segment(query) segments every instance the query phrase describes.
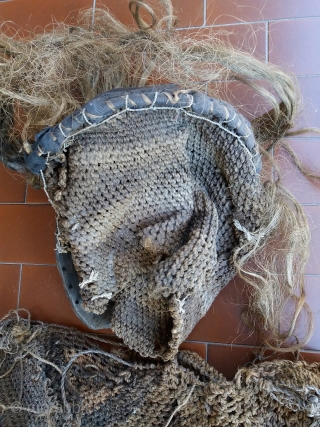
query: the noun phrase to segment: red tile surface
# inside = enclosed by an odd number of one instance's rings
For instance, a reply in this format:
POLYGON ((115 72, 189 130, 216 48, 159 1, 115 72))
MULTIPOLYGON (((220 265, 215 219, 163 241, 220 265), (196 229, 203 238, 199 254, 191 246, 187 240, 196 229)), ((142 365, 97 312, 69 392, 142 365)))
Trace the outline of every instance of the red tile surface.
POLYGON ((308 363, 320 363, 320 352, 301 352, 300 355, 300 359, 303 360, 308 363))
POLYGON ((2 225, 0 228, 0 262, 49 264, 55 263, 55 256, 54 252, 55 244, 55 217, 54 212, 51 206, 31 205, 0 205, 0 222, 2 225))
MULTIPOLYGON (((319 287, 319 280, 320 276, 306 276, 305 278, 306 306, 304 306, 300 313, 295 326, 294 335, 298 340, 297 342, 291 341, 293 345, 298 342, 305 343, 307 335, 310 331, 310 315, 308 315, 308 309, 312 312, 314 324, 313 333, 309 341, 305 344, 303 348, 309 350, 316 351, 320 351, 320 342, 319 338, 320 334, 320 310, 319 287)), ((292 319, 293 310, 290 309, 293 305, 291 300, 287 305, 287 306, 283 315, 283 321, 282 326, 286 325, 286 331, 290 327, 290 323, 292 319)))
POLYGON ((0 264, 0 296, 1 294, 0 302, 0 319, 7 314, 9 310, 17 308, 18 294, 19 283, 20 273, 20 265, 12 265, 0 264))
MULTIPOLYGON (((282 176, 283 184, 295 197, 300 203, 311 204, 320 204, 320 179, 309 180, 302 175, 294 164, 287 152, 283 149, 277 149, 275 152, 275 159, 280 169, 282 176)), ((292 139, 287 141, 298 157, 302 164, 312 172, 320 176, 320 138, 318 139, 292 139)))
MULTIPOLYGON (((309 77, 298 78, 298 83, 300 88, 302 99, 301 112, 298 118, 295 123, 295 129, 307 128, 312 127, 316 128, 320 128, 320 76, 307 76, 309 77)), ((309 136, 317 137, 317 134, 311 133, 306 134, 309 136)))
POLYGON ((295 18, 311 16, 316 16, 320 14, 320 3, 316 0, 305 1, 297 0, 227 0, 207 0, 207 25, 236 22, 237 20, 251 22, 249 21, 269 20, 287 18, 295 18))
POLYGON ((42 189, 35 189, 30 186, 28 186, 27 189, 26 199, 26 203, 35 203, 50 204, 48 200, 48 198, 44 190, 42 189))
POLYGON ((178 19, 178 23, 177 27, 202 26, 204 22, 204 2, 201 0, 194 0, 187 2, 184 0, 171 0, 174 8, 174 13, 178 19))
MULTIPOLYGON (((28 266, 23 266, 22 273, 21 291, 20 300, 20 306, 29 310, 34 320, 40 320, 45 322, 58 324, 77 328, 81 330, 93 332, 80 321, 74 313, 62 284, 61 278, 57 269, 55 266, 28 266)), ((96 333, 106 333, 112 331, 105 329, 98 331, 93 331, 96 333)))
POLYGON ((211 365, 225 376, 228 380, 232 380, 238 370, 248 364, 251 364, 254 360, 256 364, 263 361, 271 361, 279 359, 282 360, 284 359, 293 361, 300 360, 304 360, 310 363, 320 361, 320 352, 300 352, 300 354, 274 352, 270 350, 257 347, 234 346, 226 345, 223 346, 219 345, 208 345, 208 363, 211 365))
POLYGON ((216 38, 223 41, 231 43, 231 45, 245 52, 252 54, 260 59, 265 60, 266 56, 266 45, 265 41, 266 37, 266 28, 264 24, 255 24, 251 25, 247 24, 242 24, 238 25, 235 25, 207 28, 184 30, 180 30, 182 35, 186 34, 189 36, 199 38, 216 38))
MULTIPOLYGON (((51 2, 43 0, 12 0, 7 2, 0 2, 0 21, 11 21, 15 24, 14 29, 32 30, 36 29, 41 32, 43 27, 54 22, 63 22, 74 23, 76 18, 78 9, 92 7, 93 3, 93 0, 79 0, 57 1, 51 2)), ((13 30, 10 34, 14 34, 13 30)))
POLYGON ((226 38, 232 45, 242 51, 247 52, 263 60, 267 59, 266 58, 266 28, 265 24, 243 24, 218 27, 218 31, 226 32, 230 34, 226 38))
MULTIPOLYGON (((304 210, 306 214, 309 223, 311 234, 310 256, 306 268, 306 274, 320 274, 320 255, 319 257, 320 251, 320 206, 304 206, 304 210)), ((320 277, 318 282, 320 286, 320 277)), ((319 297, 320 295, 320 288, 319 289, 319 297)), ((320 340, 320 334, 319 337, 320 340)))
POLYGON ((179 349, 182 350, 186 350, 191 351, 196 353, 204 359, 206 359, 206 344, 202 343, 192 342, 184 342, 180 345, 179 349))
POLYGON ((22 176, 18 173, 5 167, 1 162, 0 164, 0 203, 23 203, 25 198, 26 185, 24 180, 22 176))
MULTIPOLYGON (((178 19, 178 28, 192 26, 203 26, 204 18, 203 0, 192 0, 192 2, 187 2, 184 0, 172 0, 174 10, 174 14, 178 19)), ((111 13, 113 15, 123 23, 127 25, 135 25, 131 14, 128 8, 128 0, 101 0, 97 2, 97 7, 107 8, 111 13)), ((157 17, 163 17, 163 10, 160 6, 160 2, 157 0, 150 0, 146 3, 152 7, 157 17)), ((141 9, 141 15, 147 23, 151 23, 150 15, 141 9)))
MULTIPOLYGON (((249 120, 251 120, 263 114, 271 109, 272 107, 270 103, 253 89, 243 83, 235 81, 230 82, 225 82, 217 84, 210 84, 208 87, 214 91, 214 96, 222 99, 228 102, 232 105, 243 115, 249 120)), ((263 88, 268 89, 269 85, 264 82, 259 81, 263 88)))
POLYGON ((256 355, 259 351, 258 348, 252 347, 237 346, 225 345, 208 345, 208 356, 207 360, 209 364, 213 366, 216 370, 224 375, 228 380, 232 380, 238 369, 242 367, 247 363, 251 363, 255 359, 256 355))
POLYGON ((311 338, 307 344, 305 348, 315 350, 320 350, 320 297, 319 299, 320 291, 320 276, 307 276, 306 279, 306 288, 307 302, 314 316, 314 327, 313 334, 311 338))
POLYGON ((315 74, 320 74, 320 57, 319 53, 320 35, 319 29, 320 27, 320 18, 314 19, 304 19, 283 21, 271 23, 269 27, 269 62, 280 65, 288 71, 293 72, 298 75, 315 74))
POLYGON ((255 344, 257 340, 256 336, 242 323, 241 314, 246 306, 247 300, 247 296, 243 282, 238 277, 229 283, 219 294, 211 307, 207 313, 198 323, 188 338, 188 340, 196 340, 209 342, 226 343, 236 343, 255 344))

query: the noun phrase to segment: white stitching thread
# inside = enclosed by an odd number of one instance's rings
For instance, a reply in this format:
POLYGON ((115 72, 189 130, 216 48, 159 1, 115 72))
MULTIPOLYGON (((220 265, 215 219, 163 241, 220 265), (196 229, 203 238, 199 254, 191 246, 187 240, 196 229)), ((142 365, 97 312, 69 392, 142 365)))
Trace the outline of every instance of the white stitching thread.
MULTIPOLYGON (((252 164, 256 171, 256 167, 252 160, 260 153, 256 153, 253 155, 242 139, 247 139, 252 133, 242 136, 238 135, 230 129, 226 128, 223 124, 228 123, 234 120, 237 115, 236 111, 232 118, 226 121, 222 121, 222 123, 216 122, 205 117, 186 111, 186 108, 191 108, 194 102, 194 97, 190 93, 191 101, 189 105, 177 108, 173 106, 169 107, 154 107, 158 97, 159 92, 155 92, 155 96, 152 105, 137 109, 129 108, 128 105, 128 99, 129 95, 127 93, 126 98, 125 109, 118 112, 98 123, 93 123, 89 121, 85 114, 85 109, 82 110, 82 114, 85 120, 89 126, 86 127, 66 137, 62 144, 63 147, 66 147, 71 144, 66 144, 67 140, 92 128, 108 122, 129 111, 137 112, 151 109, 156 110, 183 110, 186 115, 202 120, 206 121, 212 124, 217 126, 231 135, 234 136, 243 147, 247 153, 252 164)), ((242 123, 241 118, 240 120, 240 126, 242 123)))
POLYGON ((93 123, 89 121, 85 113, 85 109, 82 109, 82 115, 87 123, 89 125, 93 125, 93 123))
POLYGON ((252 164, 255 170, 256 170, 256 166, 254 164, 252 159, 254 157, 248 148, 242 140, 242 136, 240 136, 230 130, 225 128, 224 126, 217 122, 215 122, 211 120, 201 116, 197 116, 196 114, 192 114, 186 111, 185 110, 185 114, 189 115, 187 116, 195 117, 202 120, 206 121, 212 124, 216 125, 220 128, 236 138, 238 141, 243 147, 249 156, 250 161, 252 164))
POLYGON ((147 107, 143 109, 152 108, 153 109, 155 104, 158 97, 158 92, 155 92, 155 96, 153 101, 150 107, 147 107))
POLYGON ((69 136, 67 135, 66 135, 62 129, 61 125, 62 127, 61 123, 61 121, 58 126, 60 131, 62 135, 66 138, 69 136))
POLYGON ((233 117, 231 119, 222 121, 222 123, 228 123, 234 120, 237 114, 236 112, 233 117))
POLYGON ((192 94, 188 94, 188 95, 191 99, 191 100, 190 104, 185 107, 182 108, 191 108, 191 106, 192 106, 194 102, 194 98, 192 94))

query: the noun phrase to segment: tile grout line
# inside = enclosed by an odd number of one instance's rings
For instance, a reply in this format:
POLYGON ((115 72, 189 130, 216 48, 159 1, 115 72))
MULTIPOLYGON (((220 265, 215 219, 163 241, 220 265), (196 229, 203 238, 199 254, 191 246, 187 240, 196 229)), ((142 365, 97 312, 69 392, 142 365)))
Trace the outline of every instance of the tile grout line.
POLYGON ((203 0, 204 3, 203 4, 204 11, 203 16, 203 27, 206 27, 207 21, 207 0, 203 0))
MULTIPOLYGON (((228 343, 206 341, 186 340, 185 342, 189 343, 204 344, 206 347, 206 359, 207 361, 208 351, 208 346, 210 345, 220 347, 236 347, 255 348, 253 349, 261 348, 268 349, 268 347, 261 345, 256 344, 228 343)), ((303 348, 302 347, 301 352, 314 353, 320 353, 320 349, 309 349, 303 348)), ((281 351, 277 352, 281 354, 281 351)))
MULTIPOLYGON (((29 266, 38 266, 43 267, 41 266, 52 267, 57 267, 57 264, 53 263, 30 263, 26 262, 22 263, 16 262, 10 262, 0 261, 0 265, 4 265, 29 266)), ((307 274, 303 274, 307 277, 320 277, 320 273, 313 273, 315 274, 309 273, 305 273, 307 274)), ((186 340, 186 342, 195 342, 206 343, 206 341, 190 340, 186 340)))
POLYGON ((319 142, 320 144, 320 137, 318 136, 309 136, 305 135, 307 136, 285 136, 284 139, 291 140, 302 140, 306 139, 310 141, 310 140, 315 142, 319 142))
MULTIPOLYGON (((256 21, 236 22, 227 23, 219 24, 209 24, 208 26, 206 22, 205 28, 212 28, 234 26, 240 26, 251 25, 249 26, 260 24, 260 25, 264 24, 268 22, 268 24, 273 23, 275 23, 285 21, 290 21, 306 19, 320 19, 320 16, 309 16, 311 17, 291 18, 273 19, 256 21)), ((182 30, 203 29, 205 25, 196 26, 195 24, 194 26, 182 27, 177 28, 175 29, 179 31, 182 30)))
POLYGON ((310 349, 302 349, 301 348, 300 353, 319 353, 320 355, 320 350, 310 349))
POLYGON ((190 343, 202 344, 208 346, 208 345, 227 346, 232 346, 239 347, 237 346, 254 347, 264 347, 264 346, 256 344, 241 344, 235 343, 229 342, 231 343, 216 342, 208 341, 190 340, 185 340, 185 342, 190 343))
POLYGON ((296 75, 297 78, 303 78, 316 77, 320 77, 320 74, 303 74, 301 75, 296 75))
POLYGON ((0 261, 0 265, 10 265, 33 266, 46 266, 55 267, 58 265, 56 264, 46 264, 28 263, 10 262, 4 262, 0 261))
POLYGON ((52 205, 48 202, 43 203, 41 202, 36 203, 34 202, 30 203, 22 202, 10 202, 8 203, 4 202, 0 202, 0 206, 10 206, 23 205, 34 206, 38 206, 42 205, 45 206, 50 206, 52 205))
POLYGON ((19 310, 20 306, 20 300, 21 288, 22 276, 22 272, 23 266, 24 265, 20 264, 19 280, 18 287, 17 304, 17 310, 19 310))
MULTIPOLYGON (((315 16, 296 17, 288 18, 283 18, 262 20, 248 21, 242 22, 244 21, 238 22, 225 23, 217 24, 210 24, 206 26, 208 27, 217 27, 226 26, 243 25, 262 24, 266 22, 272 23, 286 21, 290 21, 308 19, 319 19, 320 15, 315 16)), ((191 27, 182 27, 178 29, 199 28, 201 28, 202 27, 193 26, 191 27)))

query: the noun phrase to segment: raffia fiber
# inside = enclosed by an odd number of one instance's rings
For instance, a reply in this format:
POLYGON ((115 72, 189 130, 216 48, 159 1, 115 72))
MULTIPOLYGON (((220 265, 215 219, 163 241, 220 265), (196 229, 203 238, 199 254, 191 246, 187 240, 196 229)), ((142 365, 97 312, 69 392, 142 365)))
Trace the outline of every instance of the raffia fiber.
POLYGON ((0 425, 7 427, 63 427, 100 426, 157 427, 161 426, 180 427, 184 426, 207 427, 246 426, 273 427, 296 426, 315 427, 320 425, 320 367, 318 363, 311 364, 278 360, 253 365, 239 370, 232 381, 228 381, 214 369, 206 364, 198 355, 188 352, 179 352, 174 360, 166 363, 139 358, 136 354, 120 348, 110 353, 102 351, 97 344, 101 338, 81 333, 73 329, 22 319, 15 314, 0 321, 0 353, 2 362, 0 368, 0 425))

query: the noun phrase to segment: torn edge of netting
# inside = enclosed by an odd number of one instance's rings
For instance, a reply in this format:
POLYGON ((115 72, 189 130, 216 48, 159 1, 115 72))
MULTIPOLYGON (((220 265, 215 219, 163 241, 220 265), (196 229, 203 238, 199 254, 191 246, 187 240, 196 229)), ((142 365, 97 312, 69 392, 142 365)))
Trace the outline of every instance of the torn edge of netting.
POLYGON ((209 367, 197 354, 180 351, 175 359, 168 362, 146 360, 133 353, 107 352, 94 345, 94 341, 123 345, 94 335, 83 333, 67 327, 32 321, 27 310, 11 310, 0 322, 0 420, 10 419, 11 425, 20 425, 23 418, 26 427, 35 425, 42 427, 98 425, 104 421, 111 427, 124 422, 129 426, 183 426, 189 423, 203 426, 238 426, 240 422, 246 425, 268 425, 279 426, 289 419, 296 425, 315 427, 320 424, 320 364, 279 360, 264 362, 240 369, 232 381, 228 381, 213 368, 209 367), (74 413, 72 406, 76 401, 79 411, 74 413), (27 319, 19 317, 22 311, 27 314, 27 319), (25 403, 33 397, 31 404, 25 403), (103 385, 98 384, 102 379, 103 385))

